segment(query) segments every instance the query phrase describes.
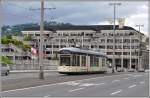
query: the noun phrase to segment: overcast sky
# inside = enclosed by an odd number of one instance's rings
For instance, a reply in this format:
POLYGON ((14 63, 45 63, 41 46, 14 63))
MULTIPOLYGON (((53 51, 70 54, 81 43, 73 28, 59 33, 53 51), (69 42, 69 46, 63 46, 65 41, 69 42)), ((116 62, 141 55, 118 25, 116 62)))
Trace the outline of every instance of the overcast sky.
MULTIPOLYGON (((53 10, 45 10, 45 20, 49 21, 52 20, 60 22, 66 22, 78 25, 88 25, 95 24, 93 25, 99 24, 101 25, 110 24, 107 20, 107 18, 113 18, 113 6, 108 5, 111 2, 97 1, 56 1, 45 1, 45 7, 48 8, 57 8, 53 10)), ((28 23, 35 22, 39 22, 40 20, 40 11, 38 10, 33 11, 32 9, 40 8, 40 3, 38 0, 36 1, 30 0, 32 1, 26 0, 27 1, 19 0, 14 0, 16 1, 10 0, 5 0, 1 3, 0 8, 0 15, 3 15, 3 25, 10 25, 28 23)), ((148 34, 148 2, 145 1, 141 2, 125 1, 127 2, 121 2, 121 5, 116 7, 116 16, 119 18, 126 18, 125 25, 130 26, 134 27, 132 28, 139 29, 134 25, 138 24, 142 24, 145 26, 140 30, 143 31, 147 36, 148 34)))

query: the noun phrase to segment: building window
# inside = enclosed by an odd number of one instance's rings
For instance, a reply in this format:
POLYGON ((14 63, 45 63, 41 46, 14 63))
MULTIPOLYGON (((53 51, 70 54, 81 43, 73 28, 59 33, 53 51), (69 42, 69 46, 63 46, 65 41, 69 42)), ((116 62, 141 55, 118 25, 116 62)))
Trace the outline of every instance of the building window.
POLYGON ((104 45, 100 45, 99 48, 101 49, 105 49, 105 46, 104 45))
POLYGON ((35 36, 40 36, 40 34, 35 34, 35 36))
POLYGON ((53 48, 59 48, 59 45, 54 45, 53 48))
POLYGON ((46 48, 52 48, 52 45, 46 45, 46 48))
POLYGON ((50 51, 46 51, 46 54, 50 54, 50 51))
POLYGON ((105 39, 101 39, 101 43, 105 43, 105 39))
POLYGON ((108 49, 113 49, 113 46, 112 45, 108 45, 107 48, 108 49))
POLYGON ((113 43, 113 39, 107 39, 107 43, 113 43))
POLYGON ((108 33, 110 34, 108 35, 112 37, 114 35, 112 33, 108 33))
POLYGON ((120 46, 115 46, 115 49, 122 49, 122 46, 118 45, 120 46))
POLYGON ((47 60, 51 60, 51 57, 46 57, 47 60))
POLYGON ((122 53, 120 52, 115 52, 115 55, 122 55, 122 53))
POLYGON ((113 55, 113 52, 107 52, 107 55, 113 55))
POLYGON ((130 52, 123 52, 123 55, 130 55, 130 52))
POLYGON ((65 45, 62 45, 60 46, 61 48, 66 47, 65 45))

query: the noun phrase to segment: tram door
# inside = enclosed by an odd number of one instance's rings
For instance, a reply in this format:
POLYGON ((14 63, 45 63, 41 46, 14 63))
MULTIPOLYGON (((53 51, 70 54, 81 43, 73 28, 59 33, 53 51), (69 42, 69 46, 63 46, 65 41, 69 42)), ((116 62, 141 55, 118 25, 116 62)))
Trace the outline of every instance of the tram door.
POLYGON ((91 70, 90 69, 90 56, 87 55, 86 58, 86 63, 87 71, 91 70))
POLYGON ((99 57, 99 68, 102 69, 102 59, 103 58, 99 57))

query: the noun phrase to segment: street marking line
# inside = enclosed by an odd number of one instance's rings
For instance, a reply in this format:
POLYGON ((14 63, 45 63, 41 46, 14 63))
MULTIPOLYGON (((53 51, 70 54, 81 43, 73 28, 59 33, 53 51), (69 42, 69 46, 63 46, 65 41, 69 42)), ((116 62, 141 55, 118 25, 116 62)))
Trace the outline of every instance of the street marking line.
POLYGON ((122 79, 126 79, 126 80, 130 78, 124 78, 122 79))
POLYGON ((132 77, 139 77, 144 75, 135 75, 132 77))
POLYGON ((127 88, 132 88, 136 86, 137 85, 132 85, 127 88))
POLYGON ((112 83, 121 81, 119 80, 113 80, 112 83))
POLYGON ((88 80, 98 79, 108 77, 118 76, 127 75, 125 74, 122 74, 118 75, 114 75, 108 76, 98 77, 85 79, 77 80, 64 82, 52 84, 42 85, 32 87, 28 87, 24 88, 16 89, 11 90, 3 91, 0 93, 5 93, 17 91, 24 90, 32 89, 42 87, 52 86, 57 85, 64 83, 71 82, 78 82, 88 80))
POLYGON ((50 95, 45 95, 47 96, 42 96, 45 98, 53 97, 50 95))
POLYGON ((106 83, 93 84, 95 83, 84 83, 80 85, 78 85, 82 87, 83 86, 87 87, 92 86, 102 85, 106 83))
POLYGON ((132 76, 132 74, 126 74, 124 75, 131 76, 132 76))
POLYGON ((100 83, 98 84, 94 84, 97 85, 104 85, 106 83, 100 83))
POLYGON ((141 81, 140 84, 144 84, 145 82, 146 81, 141 81))
POLYGON ((66 83, 61 83, 58 85, 67 85, 76 86, 80 84, 81 83, 73 82, 64 82, 66 83))
POLYGON ((121 89, 117 91, 110 94, 110 95, 114 95, 123 91, 121 89))
POLYGON ((69 92, 72 92, 84 89, 85 88, 79 88, 77 89, 69 90, 69 92))
POLYGON ((80 85, 78 85, 82 87, 83 86, 87 87, 92 86, 94 86, 94 84, 90 83, 84 83, 80 85))

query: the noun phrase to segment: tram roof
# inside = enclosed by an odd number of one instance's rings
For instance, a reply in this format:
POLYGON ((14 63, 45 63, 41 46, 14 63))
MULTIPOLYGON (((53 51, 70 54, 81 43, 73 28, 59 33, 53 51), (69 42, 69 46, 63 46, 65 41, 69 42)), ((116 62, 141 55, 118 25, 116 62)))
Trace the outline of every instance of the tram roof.
POLYGON ((67 50, 71 52, 82 53, 87 54, 96 55, 106 57, 108 56, 103 52, 99 52, 91 50, 86 50, 78 48, 72 47, 64 47, 66 48, 61 48, 60 51, 65 50, 67 50))

